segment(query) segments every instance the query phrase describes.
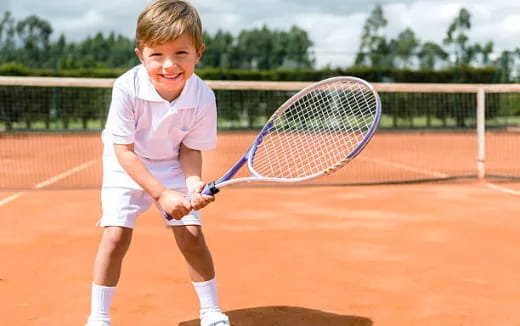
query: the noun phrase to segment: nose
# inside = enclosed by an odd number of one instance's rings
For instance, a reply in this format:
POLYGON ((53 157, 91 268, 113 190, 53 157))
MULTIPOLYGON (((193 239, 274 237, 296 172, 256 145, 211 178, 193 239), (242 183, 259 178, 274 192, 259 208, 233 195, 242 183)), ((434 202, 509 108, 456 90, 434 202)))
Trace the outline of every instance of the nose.
POLYGON ((166 70, 175 68, 177 65, 173 59, 171 58, 166 58, 163 64, 163 68, 166 70))

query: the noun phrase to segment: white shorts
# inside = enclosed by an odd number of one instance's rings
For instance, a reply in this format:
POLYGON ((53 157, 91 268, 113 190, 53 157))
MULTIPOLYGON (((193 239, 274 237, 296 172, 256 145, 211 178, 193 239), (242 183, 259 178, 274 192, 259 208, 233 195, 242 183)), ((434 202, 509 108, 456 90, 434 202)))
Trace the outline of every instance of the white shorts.
MULTIPOLYGON (((96 225, 101 227, 110 226, 117 226, 131 228, 135 228, 137 217, 149 208, 153 204, 153 200, 149 194, 142 190, 119 188, 102 188, 101 192, 102 212, 102 217, 96 225)), ((157 215, 163 218, 166 226, 201 225, 200 216, 198 211, 193 211, 179 220, 166 220, 157 209, 157 215)), ((185 193, 187 189, 173 189, 185 193)))

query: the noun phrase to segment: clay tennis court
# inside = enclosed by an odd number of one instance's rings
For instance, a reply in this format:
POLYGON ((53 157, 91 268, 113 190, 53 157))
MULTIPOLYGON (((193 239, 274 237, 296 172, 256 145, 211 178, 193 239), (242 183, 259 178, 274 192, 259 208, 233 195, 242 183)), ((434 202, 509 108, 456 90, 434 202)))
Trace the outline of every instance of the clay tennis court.
MULTIPOLYGON (((245 187, 225 189, 203 213, 204 230, 216 264, 221 304, 235 326, 256 325, 306 326, 373 325, 519 325, 520 282, 517 273, 520 268, 519 242, 520 230, 520 184, 495 180, 481 181, 462 178, 455 181, 392 185, 276 187, 245 187)), ((97 135, 82 145, 82 154, 73 151, 75 137, 60 137, 64 143, 57 143, 49 136, 45 147, 27 142, 10 151, 2 147, 2 166, 18 176, 19 184, 31 184, 37 191, 17 189, 4 179, 3 186, 13 190, 0 192, 0 325, 83 325, 89 311, 91 270, 101 231, 95 224, 100 215, 99 184, 101 145, 97 135), (45 151, 70 146, 71 154, 44 155, 45 151), (76 183, 93 184, 83 189, 63 189, 76 183), (24 163, 16 163, 15 153, 25 155, 24 163), (40 163, 36 169, 29 159, 40 163)), ((129 326, 197 325, 198 304, 184 264, 170 232, 164 228, 159 212, 151 209, 140 218, 113 305, 113 324, 129 326)), ((389 179, 399 179, 403 173, 415 173, 426 178, 473 174, 475 137, 463 134, 416 135, 421 141, 417 144, 408 140, 409 151, 392 152, 393 145, 403 134, 376 135, 366 151, 338 176, 337 184, 349 178, 360 184, 376 177, 365 173, 384 167, 389 179), (448 146, 450 152, 432 152, 432 146, 448 146)), ((206 175, 208 179, 223 173, 231 157, 243 150, 242 140, 220 137, 218 151, 207 153, 206 175)), ((518 158, 509 159, 510 152, 498 149, 497 145, 488 149, 506 156, 490 158, 489 167, 502 171, 518 169, 518 158)), ((499 139, 490 144, 505 144, 499 139)))

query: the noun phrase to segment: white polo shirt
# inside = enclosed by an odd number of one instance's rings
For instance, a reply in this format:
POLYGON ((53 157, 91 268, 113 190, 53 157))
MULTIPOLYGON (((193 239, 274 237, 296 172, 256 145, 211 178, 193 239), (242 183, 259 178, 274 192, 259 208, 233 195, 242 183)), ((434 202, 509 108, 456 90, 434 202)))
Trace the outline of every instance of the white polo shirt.
POLYGON ((178 158, 179 149, 181 143, 193 149, 202 150, 210 150, 216 146, 217 114, 214 92, 198 77, 194 74, 188 79, 179 97, 172 102, 165 101, 156 91, 143 65, 138 65, 118 78, 114 84, 109 112, 102 138, 104 143, 103 165, 104 169, 103 178, 103 187, 121 187, 135 189, 142 189, 127 174, 118 162, 113 149, 113 144, 134 144, 134 150, 152 173, 156 177, 166 186, 170 188, 185 187, 184 180, 178 158))

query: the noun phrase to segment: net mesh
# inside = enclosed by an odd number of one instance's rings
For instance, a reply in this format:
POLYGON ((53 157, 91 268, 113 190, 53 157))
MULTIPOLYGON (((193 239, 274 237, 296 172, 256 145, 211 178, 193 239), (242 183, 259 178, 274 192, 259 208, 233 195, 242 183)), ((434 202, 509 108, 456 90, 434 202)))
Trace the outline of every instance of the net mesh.
POLYGON ((349 156, 367 139, 367 135, 372 131, 376 120, 377 106, 378 102, 375 93, 366 85, 355 80, 343 78, 323 83, 299 95, 280 108, 269 123, 269 128, 256 150, 252 166, 256 173, 266 177, 288 179, 298 179, 322 173, 329 173, 345 164, 349 156))
MULTIPOLYGON (((476 178, 479 144, 477 133, 477 93, 480 87, 485 87, 486 132, 484 140, 486 177, 520 181, 520 85, 476 85, 394 84, 373 84, 381 97, 383 114, 377 131, 365 150, 346 167, 329 176, 310 181, 314 184, 369 184, 439 180, 458 178, 476 178)), ((28 78, 0 77, 0 189, 53 189, 99 187, 101 183, 102 144, 100 134, 105 122, 113 80, 109 79, 28 78)), ((203 178, 208 181, 217 179, 244 154, 270 116, 288 99, 309 84, 303 83, 208 81, 208 85, 215 90, 218 109, 218 144, 216 149, 204 153, 203 178)))

